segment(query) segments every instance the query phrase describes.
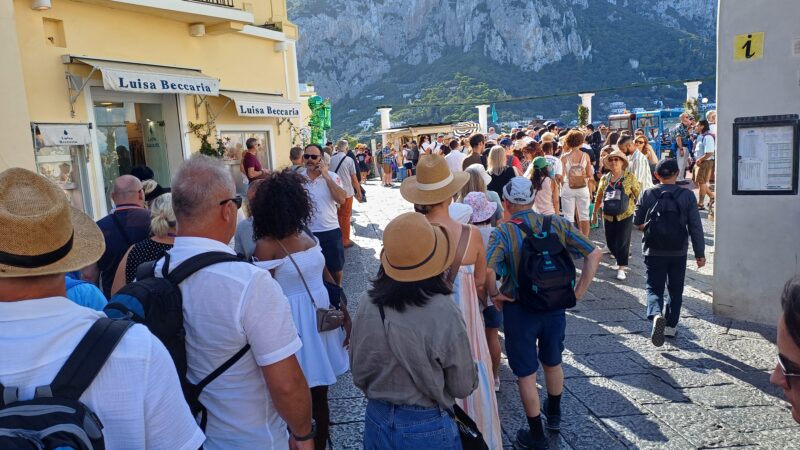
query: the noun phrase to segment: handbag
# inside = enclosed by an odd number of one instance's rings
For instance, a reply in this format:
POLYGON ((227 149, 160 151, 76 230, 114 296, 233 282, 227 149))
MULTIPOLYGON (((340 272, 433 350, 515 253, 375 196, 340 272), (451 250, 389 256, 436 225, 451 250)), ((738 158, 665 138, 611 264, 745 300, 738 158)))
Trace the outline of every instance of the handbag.
POLYGON ((277 241, 280 246, 287 255, 297 271, 302 281, 316 312, 317 330, 323 332, 334 330, 344 325, 345 316, 344 312, 334 307, 327 308, 319 308, 314 300, 313 296, 306 282, 302 272, 292 256, 285 247, 282 242, 277 241))
MULTIPOLYGON (((459 433, 463 450, 488 450, 488 447, 481 433, 473 419, 455 403, 451 408, 446 411, 456 423, 459 433)), ((378 305, 382 324, 384 324, 384 333, 386 333, 385 324, 385 313, 383 305, 378 305)), ((388 343, 388 334, 386 334, 387 341, 388 343)), ((391 346, 389 348, 391 352, 391 346)))

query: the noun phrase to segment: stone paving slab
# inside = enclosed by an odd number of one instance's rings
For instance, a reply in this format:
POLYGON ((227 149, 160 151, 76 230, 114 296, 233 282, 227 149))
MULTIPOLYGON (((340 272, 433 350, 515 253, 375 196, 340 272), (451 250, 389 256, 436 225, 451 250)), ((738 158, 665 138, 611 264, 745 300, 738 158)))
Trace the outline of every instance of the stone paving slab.
MULTIPOLYGON (((643 260, 639 246, 641 234, 634 230, 630 274, 625 282, 616 281, 610 266, 615 262, 608 254, 604 255, 598 274, 584 300, 568 312, 564 357, 565 387, 562 403, 563 424, 561 434, 551 434, 551 449, 603 449, 650 448, 678 449, 727 448, 800 449, 800 429, 792 419, 781 390, 769 384, 769 374, 775 365, 775 327, 736 321, 713 315, 710 298, 714 248, 707 247, 708 265, 698 271, 691 254, 688 258, 687 283, 678 337, 657 349, 649 341, 650 323, 646 321, 643 260)), ((413 208, 400 198, 398 189, 383 189, 373 181, 366 185, 371 195, 368 203, 354 205, 354 247, 346 250, 345 286, 352 312, 377 271, 383 228, 392 218, 413 208)), ((365 401, 347 373, 330 391, 332 449, 361 449, 365 401)), ((510 449, 517 430, 527 425, 515 380, 504 354, 501 363, 501 390, 498 401, 505 447, 510 449)), ((713 244, 713 224, 703 219, 708 240, 713 244)), ((603 230, 593 230, 592 239, 597 243, 603 243, 603 230)), ((539 384, 543 384, 540 369, 539 384)))

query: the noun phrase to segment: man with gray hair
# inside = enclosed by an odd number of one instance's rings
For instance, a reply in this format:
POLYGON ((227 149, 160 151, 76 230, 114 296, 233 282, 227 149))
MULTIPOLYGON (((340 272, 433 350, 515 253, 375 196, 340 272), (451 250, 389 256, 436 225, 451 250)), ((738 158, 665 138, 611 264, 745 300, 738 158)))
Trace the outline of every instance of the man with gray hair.
MULTIPOLYGON (((200 399, 208 411, 205 449, 254 448, 288 449, 290 440, 287 427, 299 449, 312 449, 315 428, 311 415, 310 390, 295 355, 301 345, 288 302, 279 286, 267 271, 245 262, 228 261, 206 266, 184 280, 179 286, 182 294, 187 354, 187 379, 195 384, 220 367, 234 355, 244 350, 244 356, 205 388, 200 399)), ((154 271, 157 277, 174 269, 181 263, 201 254, 212 252, 234 254, 228 245, 236 230, 238 208, 242 205, 230 173, 215 161, 205 156, 196 156, 182 164, 172 182, 173 207, 177 221, 177 237, 166 257, 158 261, 154 271)))
POLYGON ((83 278, 96 283, 99 277, 101 289, 106 297, 110 298, 113 281, 119 264, 123 256, 131 246, 150 237, 150 212, 145 207, 145 195, 141 181, 133 175, 123 175, 115 180, 112 187, 111 198, 115 207, 111 213, 97 222, 98 227, 102 230, 105 241, 106 250, 96 264, 83 269, 83 278))

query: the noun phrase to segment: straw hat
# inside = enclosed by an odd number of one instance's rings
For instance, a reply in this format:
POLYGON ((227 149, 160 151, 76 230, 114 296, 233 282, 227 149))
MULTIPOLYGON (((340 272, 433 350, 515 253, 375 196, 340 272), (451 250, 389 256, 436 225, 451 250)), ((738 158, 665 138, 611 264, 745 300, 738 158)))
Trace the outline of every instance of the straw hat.
POLYGON ((403 198, 411 203, 421 205, 433 205, 438 204, 455 195, 469 181, 469 175, 463 172, 452 173, 443 156, 439 155, 422 155, 416 169, 416 175, 405 179, 402 184, 400 191, 403 198))
POLYGON ((71 208, 63 191, 53 183, 42 176, 21 168, 12 168, 0 173, 0 227, 3 231, 0 237, 0 278, 22 277, 60 274, 80 269, 96 262, 103 254, 105 247, 103 235, 92 219, 76 209, 71 208))
POLYGON ((614 157, 620 158, 623 163, 623 171, 625 171, 629 164, 627 156, 615 145, 613 147, 613 151, 608 154, 603 160, 604 167, 608 167, 608 159, 614 157))
POLYGON ((452 264, 456 250, 456 241, 451 239, 446 229, 440 225, 428 222, 424 215, 414 212, 409 212, 399 216, 389 223, 384 232, 384 245, 381 255, 381 263, 385 273, 394 280, 402 282, 411 282, 424 280, 443 273, 452 264), (414 245, 409 245, 407 236, 414 236, 414 245))

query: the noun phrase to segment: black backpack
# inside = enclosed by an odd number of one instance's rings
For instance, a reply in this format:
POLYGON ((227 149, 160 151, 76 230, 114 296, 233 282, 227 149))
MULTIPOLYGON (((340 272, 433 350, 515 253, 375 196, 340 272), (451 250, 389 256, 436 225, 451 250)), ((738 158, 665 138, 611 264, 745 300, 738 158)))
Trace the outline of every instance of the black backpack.
POLYGON ((683 250, 688 238, 686 219, 677 201, 680 192, 664 189, 659 194, 655 204, 646 212, 644 233, 642 238, 648 249, 664 251, 678 251, 683 250))
POLYGON ((576 275, 576 270, 572 259, 568 252, 555 233, 551 232, 552 216, 545 216, 541 233, 537 234, 524 222, 513 221, 521 230, 525 236, 523 241, 517 275, 518 286, 516 300, 526 309, 531 312, 540 313, 570 308, 576 306, 576 298, 574 290, 576 275))
POLYGON ((50 385, 37 387, 35 396, 32 400, 18 401, 18 388, 0 386, 0 448, 20 450, 51 450, 60 448, 79 450, 102 450, 106 448, 102 431, 103 425, 93 411, 78 399, 94 380, 121 339, 133 323, 129 321, 101 318, 94 323, 68 358, 50 385))
POLYGON ((412 158, 411 158, 415 165, 417 163, 420 157, 420 153, 419 148, 415 146, 412 150, 412 158))
POLYGON ((250 345, 246 345, 228 360, 197 384, 190 383, 186 377, 187 367, 182 301, 179 284, 194 273, 206 267, 223 262, 247 262, 237 256, 223 252, 206 252, 190 258, 169 272, 169 253, 166 254, 162 270, 162 277, 155 277, 155 261, 144 263, 137 268, 136 281, 125 286, 113 296, 104 310, 109 317, 114 318, 124 317, 147 326, 151 333, 161 340, 173 359, 180 380, 183 393, 193 415, 201 415, 200 427, 205 430, 207 411, 198 398, 206 386, 232 366, 248 352, 250 345))
POLYGON ((607 215, 616 216, 624 213, 627 211, 629 204, 629 198, 624 189, 623 183, 624 175, 620 180, 613 184, 610 181, 610 173, 607 177, 608 184, 604 192, 603 209, 603 213, 607 215))

